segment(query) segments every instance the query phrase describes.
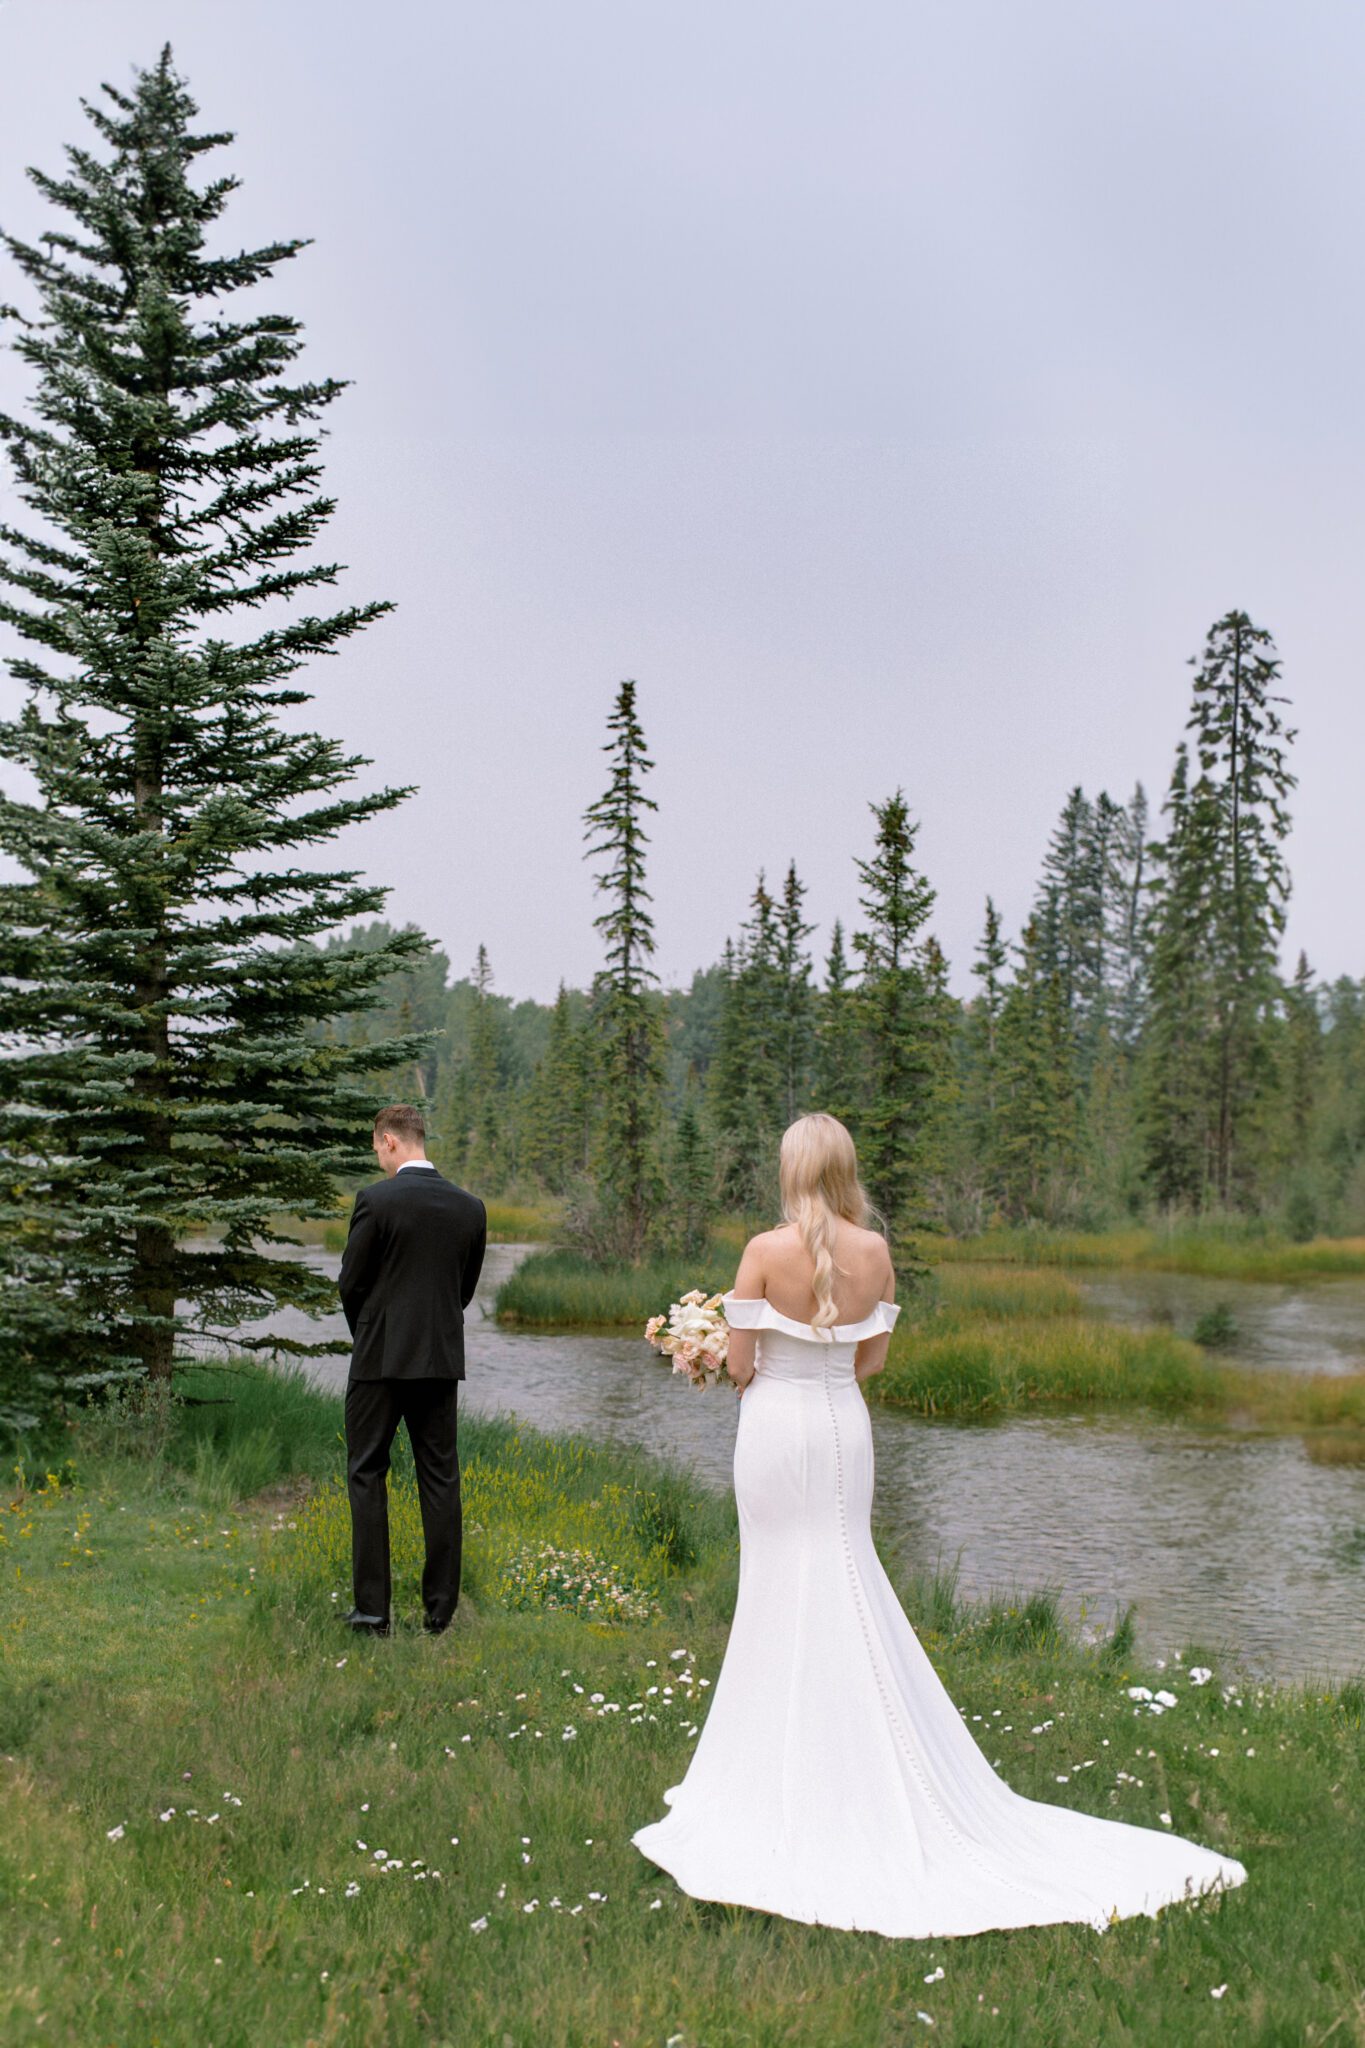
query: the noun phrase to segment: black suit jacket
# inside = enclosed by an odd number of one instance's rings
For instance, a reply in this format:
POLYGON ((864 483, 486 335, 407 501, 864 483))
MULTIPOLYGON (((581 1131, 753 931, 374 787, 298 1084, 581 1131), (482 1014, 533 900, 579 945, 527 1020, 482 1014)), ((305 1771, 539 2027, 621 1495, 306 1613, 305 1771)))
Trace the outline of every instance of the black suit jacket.
POLYGON ((486 1241, 486 1214, 483 1203, 430 1168, 414 1166, 361 1190, 356 1196, 339 1279, 341 1301, 353 1338, 350 1380, 439 1378, 459 1380, 464 1377, 464 1311, 472 1299, 482 1265, 486 1241))

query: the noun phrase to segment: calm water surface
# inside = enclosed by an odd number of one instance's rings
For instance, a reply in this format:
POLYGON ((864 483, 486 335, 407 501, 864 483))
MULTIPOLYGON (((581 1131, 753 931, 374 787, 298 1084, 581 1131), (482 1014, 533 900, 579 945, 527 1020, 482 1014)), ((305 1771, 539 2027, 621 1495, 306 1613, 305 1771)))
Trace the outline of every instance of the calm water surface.
MULTIPOLYGON (((1295 1438, 1261 1438, 1161 1421, 1086 1417, 1017 1418, 990 1425, 929 1422, 873 1406, 879 1543, 892 1569, 956 1564, 966 1593, 1056 1586, 1072 1615, 1106 1626, 1127 1602, 1136 1602, 1142 1646, 1158 1656, 1195 1644, 1270 1676, 1346 1675, 1365 1669, 1365 1469, 1313 1466, 1295 1438)), ((689 1465, 705 1484, 728 1489, 738 1406, 729 1393, 694 1394, 634 1338, 502 1331, 490 1319, 497 1285, 528 1248, 497 1245, 491 1248, 467 1335, 466 1408, 513 1413, 539 1428, 635 1442, 689 1465)), ((1333 1280, 1292 1289, 1130 1272, 1083 1276, 1093 1307, 1120 1320, 1157 1321, 1165 1303, 1180 1329, 1216 1300, 1229 1300, 1241 1334, 1237 1352, 1251 1362, 1330 1371, 1365 1367, 1365 1286, 1333 1280)), ((316 1377, 339 1387, 347 1361, 316 1361, 316 1377)), ((335 1274, 337 1255, 309 1251, 310 1263, 335 1274)), ((323 1327, 344 1337, 341 1316, 323 1327)))

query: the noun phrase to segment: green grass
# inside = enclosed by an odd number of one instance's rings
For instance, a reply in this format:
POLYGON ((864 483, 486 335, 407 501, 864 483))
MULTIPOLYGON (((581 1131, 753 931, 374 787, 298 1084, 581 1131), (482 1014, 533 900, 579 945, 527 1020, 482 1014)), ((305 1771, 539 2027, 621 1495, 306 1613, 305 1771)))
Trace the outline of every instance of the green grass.
POLYGON ((969 1238, 921 1238, 917 1250, 936 1263, 975 1262, 1021 1264, 1027 1266, 1126 1266, 1235 1279, 1276 1281, 1365 1274, 1365 1238, 1319 1238, 1303 1243, 1275 1237, 1240 1223, 1212 1222, 1203 1225, 1188 1223, 1169 1229, 1132 1228, 1089 1233, 1057 1231, 1039 1227, 1000 1229, 969 1238))
MULTIPOLYGON (((1068 1633, 1049 1594, 965 1606, 944 1577, 904 1588, 928 1650, 987 1752, 1020 1791, 1155 1826, 1160 1816, 1247 1861, 1251 1883, 1216 1903, 1094 1933, 1063 1927, 922 1944, 837 1933, 687 1900, 628 1840, 684 1768, 722 1654, 736 1576, 732 1511, 646 1459, 538 1438, 496 1422, 461 1425, 472 1503, 470 1595, 447 1637, 351 1641, 331 1618, 337 1406, 285 1383, 237 1378, 232 1409, 175 1411, 74 1433, 59 1451, 65 1476, 16 1478, 0 1501, 1 1896, 8 1937, 0 2016, 5 2042, 242 2048, 449 2043, 464 2048, 898 2048, 919 2037, 955 2042, 1077 2048, 1211 2037, 1271 2045, 1365 2036, 1358 1916, 1364 1688, 1269 1691, 1136 1667, 1129 1626, 1087 1651, 1068 1633), (654 1578, 657 1618, 613 1629, 558 1612, 509 1610, 497 1592, 502 1509, 654 1578), (1179 1706, 1157 1718, 1126 1691, 1135 1682, 1174 1690, 1179 1706), (226 1502, 227 1477, 265 1474, 266 1493, 226 1502), (682 1568, 654 1538, 661 1524, 685 1537, 682 1568), (625 1497, 654 1493, 652 1513, 622 1508, 625 1497)), ((401 1538, 402 1609, 412 1614, 414 1553, 401 1538)))
POLYGON ((495 1310, 500 1323, 530 1327, 642 1329, 648 1317, 669 1307, 687 1289, 699 1286, 710 1292, 726 1288, 733 1282, 736 1258, 729 1246, 713 1244, 704 1255, 605 1269, 574 1252, 561 1249, 530 1255, 500 1287, 495 1310))

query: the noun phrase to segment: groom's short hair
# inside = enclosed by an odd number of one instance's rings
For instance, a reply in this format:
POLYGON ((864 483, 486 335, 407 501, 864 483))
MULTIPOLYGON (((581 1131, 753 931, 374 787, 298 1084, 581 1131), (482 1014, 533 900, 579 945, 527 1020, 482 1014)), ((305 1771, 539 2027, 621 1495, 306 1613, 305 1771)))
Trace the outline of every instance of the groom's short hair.
POLYGON ((425 1143, 426 1131, 424 1119, 419 1109, 411 1105, 399 1104, 381 1110, 375 1120, 373 1133, 377 1137, 390 1133, 406 1143, 425 1143))

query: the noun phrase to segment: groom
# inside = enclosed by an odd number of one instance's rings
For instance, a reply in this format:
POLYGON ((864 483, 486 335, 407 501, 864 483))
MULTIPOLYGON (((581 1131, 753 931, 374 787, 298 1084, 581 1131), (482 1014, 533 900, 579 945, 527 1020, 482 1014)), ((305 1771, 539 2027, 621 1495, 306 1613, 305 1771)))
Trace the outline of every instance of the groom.
POLYGON ((481 1270, 486 1240, 486 1213, 482 1202, 445 1179, 425 1156, 425 1124, 418 1108, 401 1104, 381 1111, 374 1124, 373 1149, 385 1179, 357 1193, 339 1279, 339 1293, 354 1344, 345 1405, 348 1488, 352 1522, 354 1607, 345 1618, 353 1630, 388 1635, 391 1593, 387 1489, 390 1449, 400 1421, 406 1422, 415 1466, 426 1551, 422 1588, 426 1631, 437 1635, 449 1626, 458 1600, 461 1557, 461 1506, 456 1434, 456 1387, 464 1375, 463 1321, 481 1270))

